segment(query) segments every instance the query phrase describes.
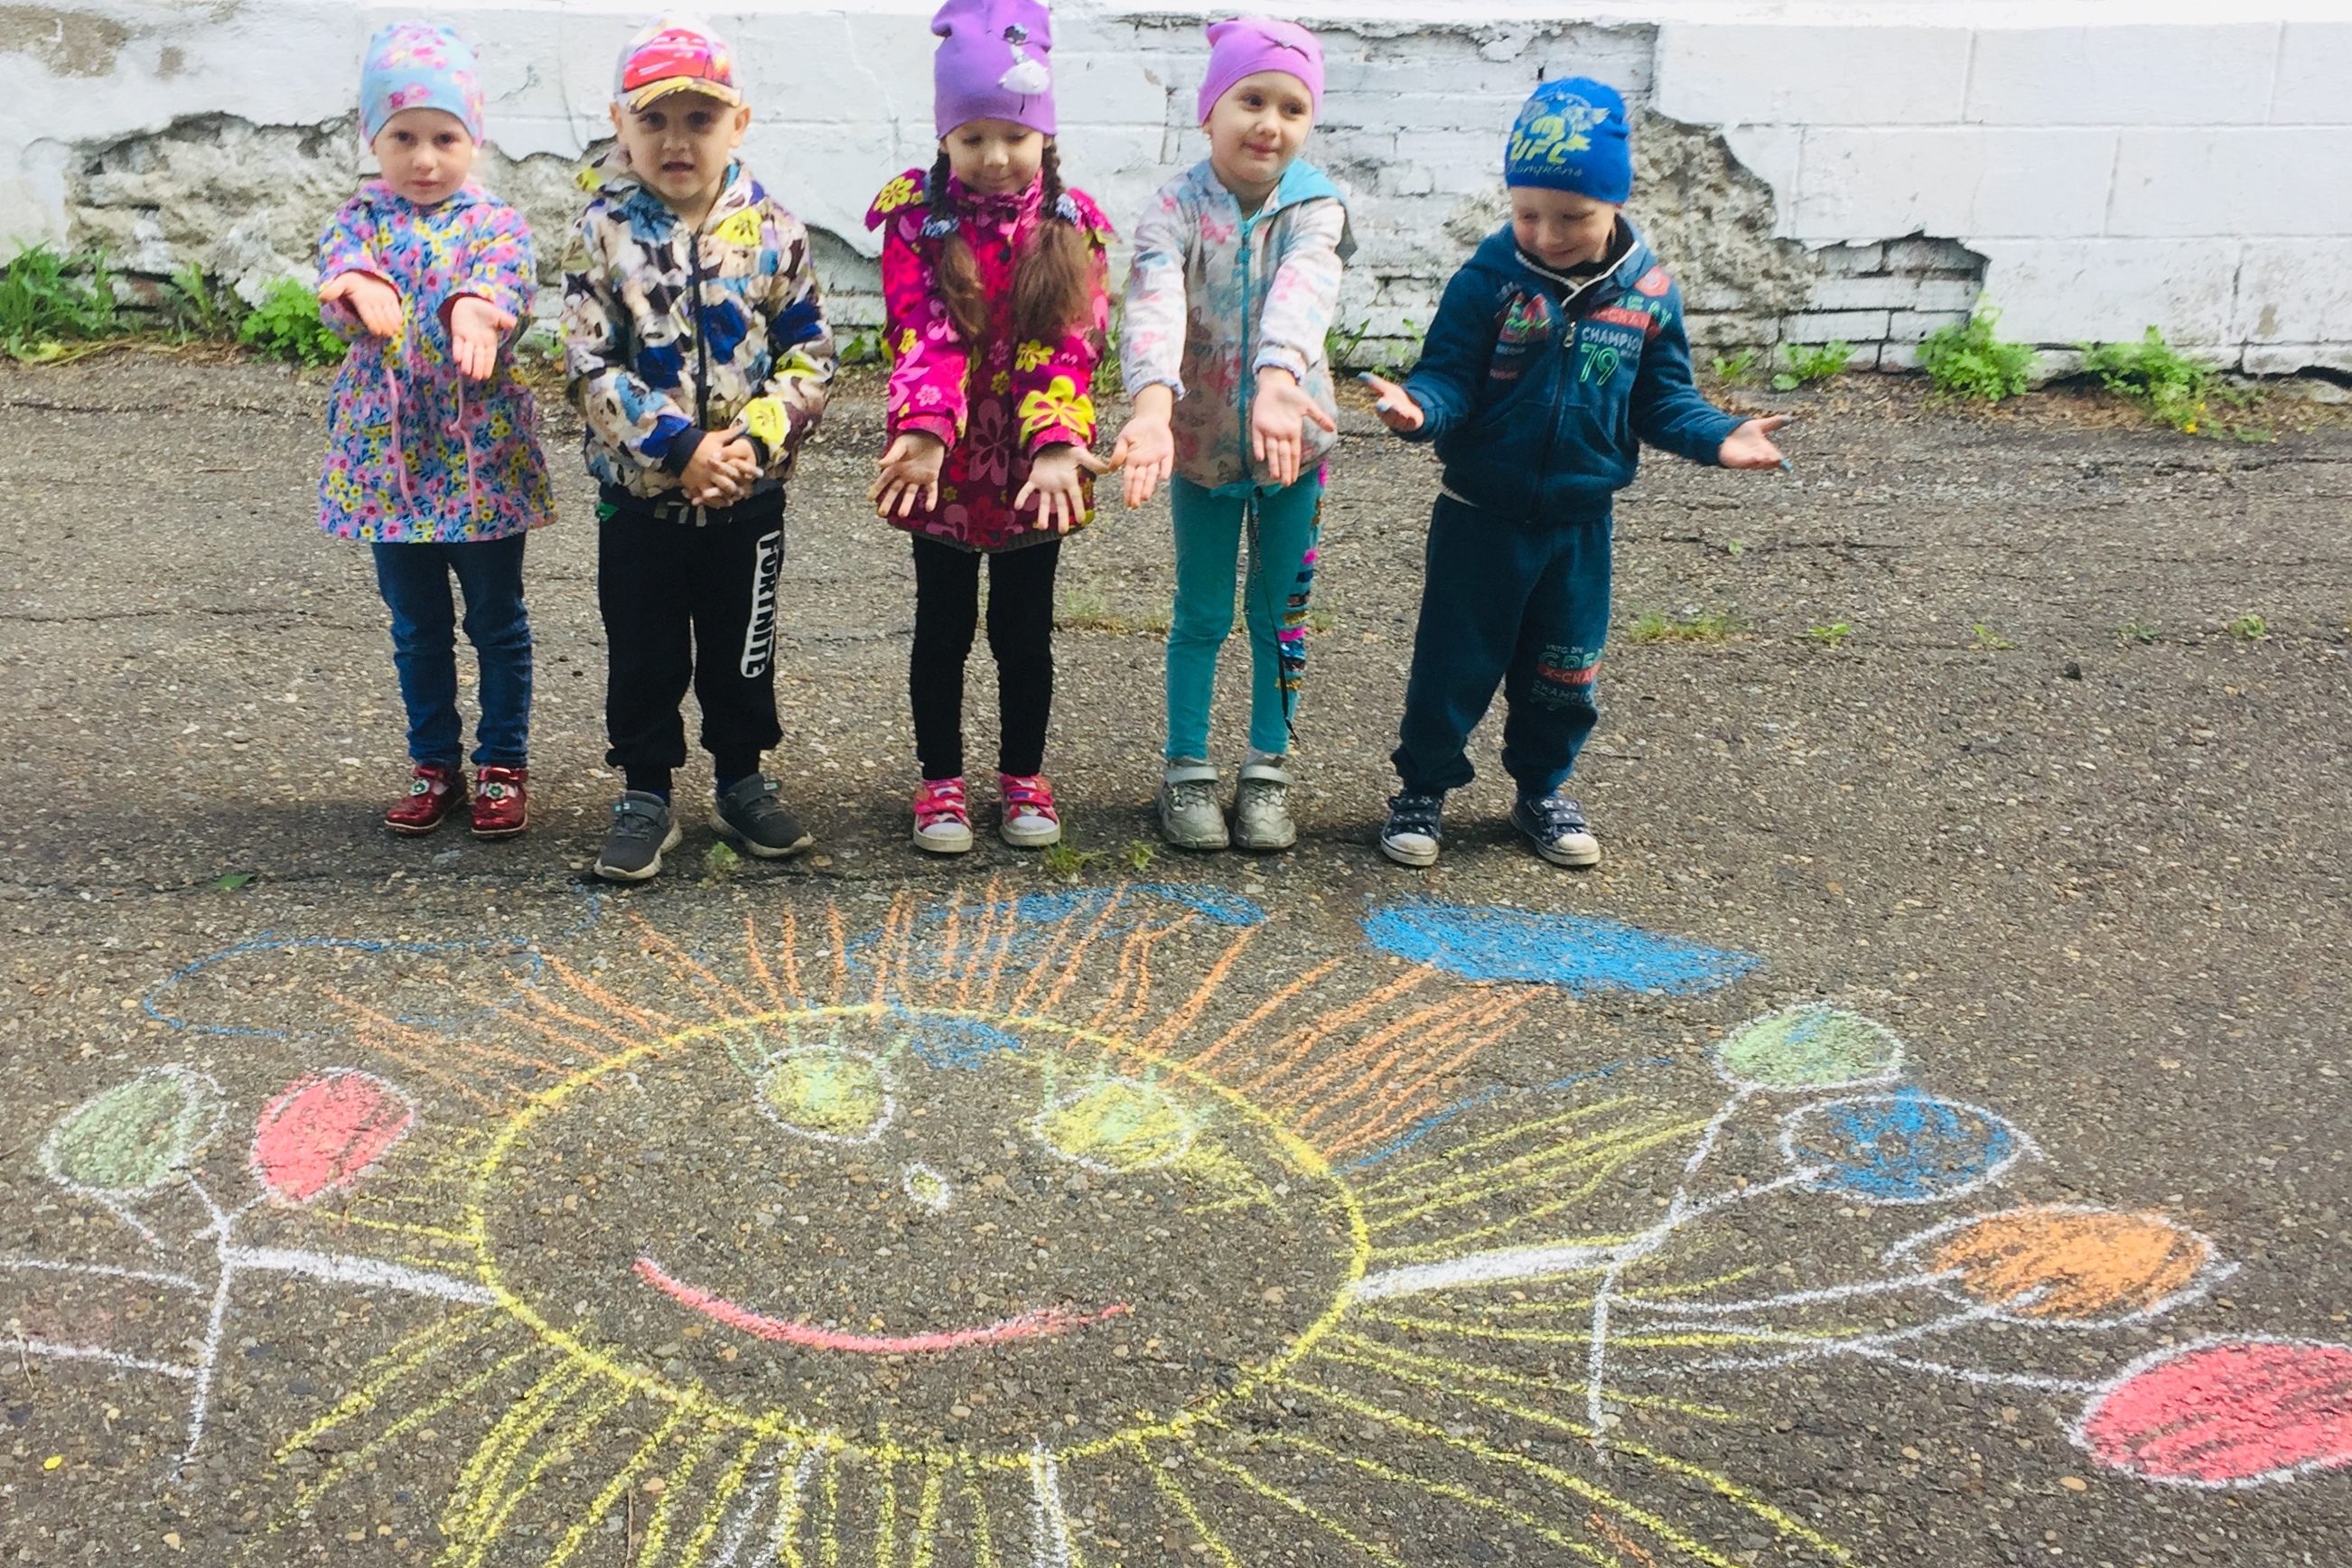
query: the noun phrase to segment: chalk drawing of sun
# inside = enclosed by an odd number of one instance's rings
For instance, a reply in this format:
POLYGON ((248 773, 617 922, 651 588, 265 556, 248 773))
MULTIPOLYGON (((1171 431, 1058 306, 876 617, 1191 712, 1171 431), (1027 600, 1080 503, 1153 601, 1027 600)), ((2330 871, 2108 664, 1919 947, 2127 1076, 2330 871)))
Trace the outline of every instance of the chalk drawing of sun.
MULTIPOLYGON (((2352 1347, 2265 1340, 2198 1341, 2128 1363, 2102 1335, 2193 1302, 2232 1268, 2210 1241, 2161 1214, 2021 1202, 2005 1185, 2040 1150, 1998 1112, 1927 1092, 1893 1032, 1827 1004, 1768 1009, 1664 1068, 1579 1046, 1561 994, 1703 992, 1740 982, 1756 960, 1606 921, 1407 901, 1371 912, 1361 948, 1316 961, 1276 958, 1255 904, 1199 888, 1133 887, 1013 897, 994 889, 929 901, 901 894, 875 928, 851 933, 835 906, 768 913, 701 949, 634 921, 635 961, 582 969, 553 959, 490 1020, 455 1036, 353 1008, 369 1068, 303 1079, 263 1110, 253 1171, 286 1204, 340 1183, 341 1252, 232 1246, 233 1213, 214 1225, 221 1300, 241 1270, 423 1292, 436 1312, 277 1453, 310 1452, 248 1550, 268 1561, 284 1525, 429 1434, 462 1453, 438 1518, 445 1563, 1077 1567, 1171 1561, 1406 1564, 1462 1541, 1536 1561, 1733 1567, 1759 1539, 1801 1558, 1851 1561, 1829 1521, 1700 1459, 1756 1372, 1841 1361, 2076 1398, 2073 1439, 2109 1470, 2169 1485, 2257 1485, 2352 1464, 2352 1347), (1780 1211, 1803 1237, 1759 1263, 1728 1240, 1744 1218, 1780 1211), (1468 1070, 1534 1042, 1574 1071, 1522 1081, 1468 1070), (361 1179, 398 1142, 400 1171, 361 1179)), ((168 1068, 59 1123, 52 1172, 134 1205, 219 1119, 217 1088, 168 1068)))

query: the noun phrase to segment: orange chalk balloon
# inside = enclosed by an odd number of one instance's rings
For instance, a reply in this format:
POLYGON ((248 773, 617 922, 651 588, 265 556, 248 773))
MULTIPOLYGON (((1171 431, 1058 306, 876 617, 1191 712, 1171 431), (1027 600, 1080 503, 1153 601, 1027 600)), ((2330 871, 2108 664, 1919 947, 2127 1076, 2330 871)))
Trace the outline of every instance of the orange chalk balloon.
POLYGON ((2133 1313, 2153 1308, 2191 1283, 2214 1258, 2210 1242, 2158 1215, 2053 1207, 2011 1210, 1970 1221, 1941 1237, 1929 1258, 1937 1272, 1958 1272, 1958 1286, 1970 1297, 2023 1316, 2065 1322, 2133 1313))

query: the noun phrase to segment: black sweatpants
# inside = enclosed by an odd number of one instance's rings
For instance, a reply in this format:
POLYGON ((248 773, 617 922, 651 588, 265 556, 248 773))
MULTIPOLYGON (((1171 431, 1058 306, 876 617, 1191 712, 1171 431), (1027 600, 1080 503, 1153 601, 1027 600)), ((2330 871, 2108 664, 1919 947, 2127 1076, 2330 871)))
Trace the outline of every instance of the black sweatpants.
POLYGON ((667 788, 667 773, 687 761, 681 704, 690 683, 702 710, 701 745, 713 755, 716 777, 727 781, 758 771, 760 755, 782 738, 773 698, 777 586, 782 554, 782 496, 780 490, 708 515, 701 528, 606 499, 600 508, 598 595, 608 646, 607 763, 622 770, 631 788, 667 788))
MULTIPOLYGON (((1024 776, 1041 773, 1052 700, 1054 596, 1060 537, 989 554, 988 642, 996 663, 1000 730, 999 773, 1024 776)), ((919 765, 925 780, 960 777, 964 772, 961 721, 965 668, 979 620, 978 584, 982 554, 917 535, 912 542, 917 586, 917 610, 909 682, 919 765)))

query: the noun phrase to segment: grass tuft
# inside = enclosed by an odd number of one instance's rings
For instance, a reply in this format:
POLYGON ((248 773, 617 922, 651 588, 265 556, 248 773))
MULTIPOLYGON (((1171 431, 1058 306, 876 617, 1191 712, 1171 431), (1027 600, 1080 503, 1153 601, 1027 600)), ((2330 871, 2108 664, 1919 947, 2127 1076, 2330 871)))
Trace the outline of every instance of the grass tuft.
POLYGON ((1784 368, 1773 376, 1771 384, 1776 390, 1788 391, 1836 375, 1845 370, 1854 352, 1852 343, 1843 340, 1834 340, 1827 343, 1811 347, 1789 345, 1784 352, 1784 368))
POLYGON ((1920 346, 1918 361, 1937 388, 1947 395, 1994 402, 2021 394, 2028 388, 2035 354, 2031 345, 2000 341, 1994 333, 1997 312, 1982 308, 1966 322, 1948 325, 1929 336, 1920 346))
POLYGON ((300 366, 323 366, 341 362, 347 346, 320 321, 318 293, 308 285, 294 278, 282 278, 270 284, 261 302, 244 317, 236 333, 238 341, 266 356, 300 366))
POLYGON ((2151 324, 2137 342, 2084 344, 2084 372, 2097 376, 2105 390, 2139 405, 2156 418, 2186 434, 2228 435, 2249 440, 2268 440, 2270 432, 2255 427, 2236 426, 2211 416, 2214 406, 2242 410, 2253 403, 2253 392, 2231 385, 2213 368, 2180 353, 2167 342, 2158 329, 2151 324))
POLYGON ((1626 633, 1629 640, 1635 644, 1678 643, 1718 643, 1745 628, 1745 624, 1731 610, 1705 610, 1678 620, 1655 610, 1640 612, 1626 633))
POLYGON ((23 248, 0 268, 0 346, 12 357, 29 363, 54 358, 70 342, 94 341, 116 335, 120 330, 111 273, 100 249, 64 255, 44 244, 23 248))

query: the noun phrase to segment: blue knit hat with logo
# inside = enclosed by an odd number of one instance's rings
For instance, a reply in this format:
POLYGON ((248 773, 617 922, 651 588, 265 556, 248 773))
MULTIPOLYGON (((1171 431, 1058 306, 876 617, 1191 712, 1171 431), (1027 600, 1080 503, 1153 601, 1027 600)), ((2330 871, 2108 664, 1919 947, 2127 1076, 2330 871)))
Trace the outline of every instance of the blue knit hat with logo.
POLYGON ((1630 196, 1633 182, 1629 125, 1624 101, 1616 90, 1594 79, 1578 77, 1545 82, 1527 100, 1511 131, 1507 151, 1505 175, 1507 185, 1546 187, 1576 193, 1601 202, 1622 204, 1630 196))

